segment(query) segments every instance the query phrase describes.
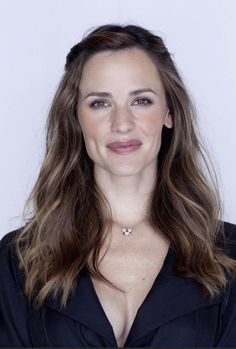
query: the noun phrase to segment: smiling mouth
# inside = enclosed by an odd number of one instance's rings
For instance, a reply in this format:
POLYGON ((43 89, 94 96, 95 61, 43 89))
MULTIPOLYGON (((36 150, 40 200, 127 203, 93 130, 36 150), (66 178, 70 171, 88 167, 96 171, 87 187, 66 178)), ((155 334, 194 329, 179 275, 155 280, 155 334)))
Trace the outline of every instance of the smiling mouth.
POLYGON ((116 143, 112 143, 107 146, 113 153, 124 155, 125 154, 129 154, 137 150, 141 147, 142 143, 140 142, 114 142, 116 143))

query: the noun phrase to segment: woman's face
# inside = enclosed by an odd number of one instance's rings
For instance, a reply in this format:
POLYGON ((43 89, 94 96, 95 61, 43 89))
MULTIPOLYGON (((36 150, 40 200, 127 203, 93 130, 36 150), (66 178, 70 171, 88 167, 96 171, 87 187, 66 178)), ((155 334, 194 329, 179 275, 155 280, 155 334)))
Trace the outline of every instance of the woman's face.
POLYGON ((83 70, 79 87, 78 116, 84 139, 87 152, 95 166, 95 171, 101 169, 108 171, 113 174, 122 176, 136 174, 150 167, 156 167, 158 154, 161 144, 161 136, 163 125, 172 128, 172 117, 168 112, 165 96, 165 92, 157 68, 147 54, 139 48, 129 48, 118 51, 107 50, 93 55, 86 63, 83 70), (137 139, 143 144, 134 151, 122 153, 112 151, 107 145, 113 142, 132 140, 137 139))

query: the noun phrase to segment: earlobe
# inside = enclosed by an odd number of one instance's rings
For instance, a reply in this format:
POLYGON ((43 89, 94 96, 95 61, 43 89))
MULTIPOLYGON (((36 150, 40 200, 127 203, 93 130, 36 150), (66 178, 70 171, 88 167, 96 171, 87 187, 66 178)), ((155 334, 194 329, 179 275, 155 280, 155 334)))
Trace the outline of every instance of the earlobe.
POLYGON ((168 128, 172 128, 173 126, 173 122, 172 115, 169 114, 169 110, 168 108, 165 118, 164 125, 168 128))

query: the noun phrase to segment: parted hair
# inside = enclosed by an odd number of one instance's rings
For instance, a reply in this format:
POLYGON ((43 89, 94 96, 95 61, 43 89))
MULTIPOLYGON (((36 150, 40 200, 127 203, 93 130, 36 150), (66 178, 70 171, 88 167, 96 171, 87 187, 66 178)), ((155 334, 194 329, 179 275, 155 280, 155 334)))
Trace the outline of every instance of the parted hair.
POLYGON ((87 153, 77 114, 80 80, 84 65, 92 55, 105 50, 122 50, 134 47, 144 50, 152 60, 159 72, 164 88, 168 108, 173 119, 173 129, 163 127, 161 148, 158 155, 156 184, 148 205, 148 222, 152 228, 170 242, 170 247, 176 254, 175 272, 182 276, 194 279, 200 284, 203 294, 211 299, 227 286, 227 273, 233 273, 236 269, 236 262, 227 255, 222 216, 222 206, 216 172, 198 131, 195 108, 174 62, 161 37, 140 26, 107 24, 89 30, 79 43, 72 47, 66 58, 65 69, 52 103, 46 125, 46 146, 45 155, 35 184, 25 204, 23 214, 25 223, 17 237, 15 243, 20 268, 25 273, 25 293, 30 300, 34 300, 38 307, 42 307, 47 297, 60 297, 60 306, 65 307, 69 298, 75 287, 77 278, 82 268, 87 267, 93 276, 115 287, 99 270, 98 258, 106 234, 112 221, 112 214, 108 202, 94 180, 94 165, 87 153), (88 265, 88 259, 92 256, 92 267, 88 265))

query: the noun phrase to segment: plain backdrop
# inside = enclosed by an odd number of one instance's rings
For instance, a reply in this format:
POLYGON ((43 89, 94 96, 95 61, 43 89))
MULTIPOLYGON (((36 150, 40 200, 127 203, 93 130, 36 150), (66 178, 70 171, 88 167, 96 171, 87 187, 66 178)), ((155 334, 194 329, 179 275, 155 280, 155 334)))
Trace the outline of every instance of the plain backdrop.
POLYGON ((0 237, 12 230, 21 226, 23 207, 37 177, 44 153, 45 124, 51 101, 63 72, 66 56, 70 48, 79 41, 87 30, 96 26, 109 23, 122 24, 137 24, 145 27, 163 38, 177 65, 197 107, 199 125, 218 175, 222 200, 224 204, 224 219, 236 224, 236 163, 236 99, 236 0, 85 0, 0 0, 0 130, 0 152, 1 160, 0 183, 0 237))

